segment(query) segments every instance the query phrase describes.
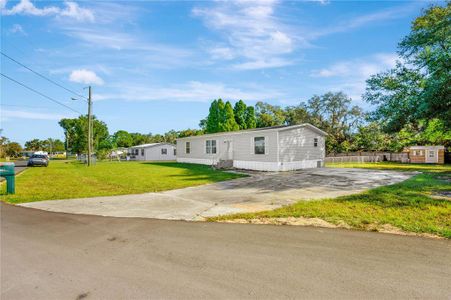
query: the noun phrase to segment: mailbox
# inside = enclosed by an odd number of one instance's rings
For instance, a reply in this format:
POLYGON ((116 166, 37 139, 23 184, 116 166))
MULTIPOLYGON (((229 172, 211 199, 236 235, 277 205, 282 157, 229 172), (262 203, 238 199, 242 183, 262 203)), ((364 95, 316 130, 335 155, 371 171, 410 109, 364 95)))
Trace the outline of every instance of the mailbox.
POLYGON ((15 192, 15 164, 13 163, 1 163, 0 166, 0 176, 5 178, 6 179, 7 189, 7 194, 14 194, 15 192))

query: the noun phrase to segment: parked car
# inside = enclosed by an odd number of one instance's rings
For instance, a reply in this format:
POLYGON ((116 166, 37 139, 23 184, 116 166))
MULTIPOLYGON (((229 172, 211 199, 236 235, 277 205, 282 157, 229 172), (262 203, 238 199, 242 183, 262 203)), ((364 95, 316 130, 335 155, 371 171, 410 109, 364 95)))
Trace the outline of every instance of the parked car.
POLYGON ((35 154, 31 156, 28 161, 27 166, 31 167, 32 166, 43 166, 47 167, 49 163, 49 160, 47 156, 45 155, 37 154, 35 154))

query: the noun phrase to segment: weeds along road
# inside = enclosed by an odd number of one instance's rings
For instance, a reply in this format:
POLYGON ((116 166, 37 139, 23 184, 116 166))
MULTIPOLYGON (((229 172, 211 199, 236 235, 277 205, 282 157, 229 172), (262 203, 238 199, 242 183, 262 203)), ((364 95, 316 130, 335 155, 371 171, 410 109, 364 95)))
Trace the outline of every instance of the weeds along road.
POLYGON ((300 227, 171 221, 62 214, 8 205, 1 203, 1 299, 107 299, 178 298, 386 298, 451 298, 451 241, 439 240, 365 232, 300 227))

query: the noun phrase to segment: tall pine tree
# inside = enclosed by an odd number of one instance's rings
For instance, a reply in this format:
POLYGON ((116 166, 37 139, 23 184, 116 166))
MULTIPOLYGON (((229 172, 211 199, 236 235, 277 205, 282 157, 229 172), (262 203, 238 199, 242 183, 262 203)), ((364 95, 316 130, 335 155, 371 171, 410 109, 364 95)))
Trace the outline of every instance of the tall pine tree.
POLYGON ((219 125, 220 119, 218 101, 214 100, 211 104, 206 122, 206 133, 214 133, 219 131, 219 125))
POLYGON ((249 106, 246 108, 245 115, 245 119, 246 127, 247 129, 251 129, 256 128, 256 121, 255 110, 253 106, 249 106))
POLYGON ((246 109, 247 107, 245 103, 241 100, 239 100, 239 101, 235 103, 234 110, 234 114, 236 123, 239 125, 239 129, 244 130, 242 129, 247 129, 246 118, 246 109))
POLYGON ((228 100, 225 104, 223 112, 223 119, 224 121, 222 125, 223 132, 232 131, 236 131, 240 129, 240 128, 236 121, 235 120, 234 111, 230 102, 228 100))

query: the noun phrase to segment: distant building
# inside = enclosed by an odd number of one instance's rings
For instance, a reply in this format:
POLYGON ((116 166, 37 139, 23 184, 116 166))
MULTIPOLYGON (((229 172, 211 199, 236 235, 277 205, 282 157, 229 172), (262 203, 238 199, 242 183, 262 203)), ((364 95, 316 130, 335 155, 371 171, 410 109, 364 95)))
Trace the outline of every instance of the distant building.
POLYGON ((308 168, 324 167, 325 151, 325 139, 327 133, 310 124, 301 124, 302 125, 268 127, 231 132, 208 134, 177 139, 177 161, 181 162, 211 165, 222 167, 232 167, 240 169, 245 169, 267 171, 284 171, 308 168))
POLYGON ((150 144, 146 144, 134 146, 128 149, 128 153, 132 160, 151 161, 169 161, 176 160, 176 149, 175 145, 167 143, 154 143, 150 144))
POLYGON ((445 146, 411 146, 406 149, 408 153, 410 162, 413 163, 433 163, 444 164, 445 160, 445 146))

